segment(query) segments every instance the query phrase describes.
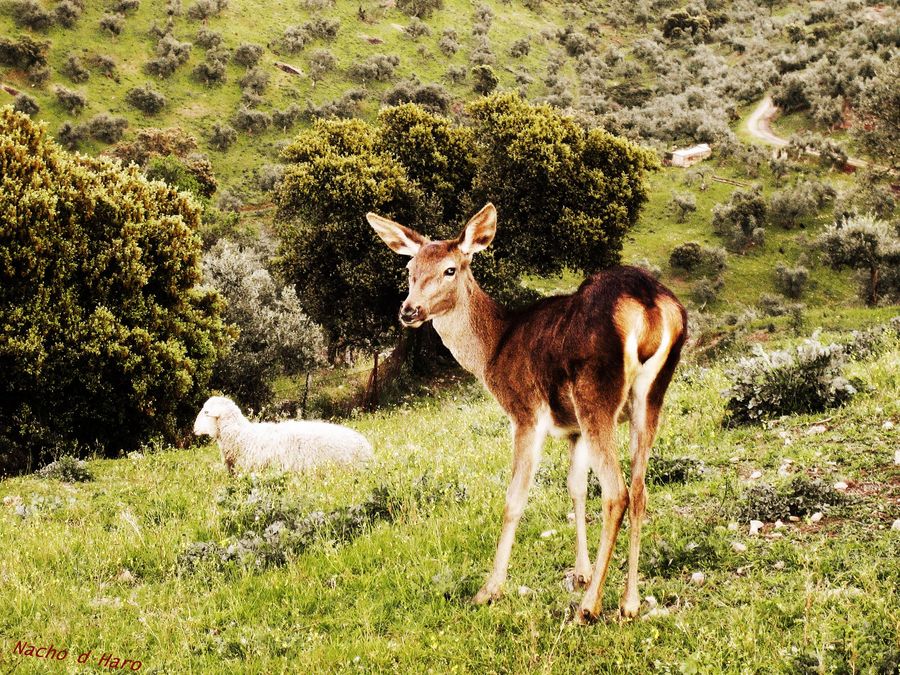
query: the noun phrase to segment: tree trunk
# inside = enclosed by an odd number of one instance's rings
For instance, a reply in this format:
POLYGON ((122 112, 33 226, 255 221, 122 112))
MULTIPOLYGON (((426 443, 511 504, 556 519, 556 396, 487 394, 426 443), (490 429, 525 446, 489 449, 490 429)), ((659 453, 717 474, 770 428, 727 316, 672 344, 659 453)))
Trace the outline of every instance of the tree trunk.
POLYGON ((871 306, 876 306, 878 299, 879 271, 877 267, 874 266, 870 268, 870 277, 869 300, 868 304, 871 306))

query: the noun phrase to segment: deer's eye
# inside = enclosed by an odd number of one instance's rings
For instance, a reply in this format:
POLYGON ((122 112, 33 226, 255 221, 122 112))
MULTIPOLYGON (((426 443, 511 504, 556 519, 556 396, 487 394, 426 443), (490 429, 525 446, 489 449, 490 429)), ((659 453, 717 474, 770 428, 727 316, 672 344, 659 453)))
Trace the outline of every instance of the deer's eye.
POLYGON ((446 277, 450 277, 454 276, 456 272, 456 268, 454 267, 450 267, 445 270, 444 274, 446 277))

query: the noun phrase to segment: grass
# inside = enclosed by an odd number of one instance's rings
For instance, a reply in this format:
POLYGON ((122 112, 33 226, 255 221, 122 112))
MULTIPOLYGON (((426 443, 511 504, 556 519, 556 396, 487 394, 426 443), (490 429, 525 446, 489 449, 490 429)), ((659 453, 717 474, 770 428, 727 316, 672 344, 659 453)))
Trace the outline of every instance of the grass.
MULTIPOLYGON (((356 416, 347 422, 370 437, 376 449, 378 470, 356 474, 332 470, 256 484, 260 495, 271 493, 301 509, 329 511, 364 501, 376 485, 388 485, 403 507, 344 543, 324 533, 289 563, 258 571, 237 566, 187 571, 177 564, 179 554, 193 541, 228 541, 232 502, 219 496, 247 481, 228 477, 214 448, 155 451, 120 459, 89 461, 93 482, 69 484, 32 475, 0 481, 0 540, 6 543, 0 562, 0 670, 58 672, 62 666, 11 654, 17 640, 140 660, 147 672, 421 671, 427 666, 439 672, 880 672, 890 672, 900 659, 898 534, 889 530, 900 496, 900 473, 892 464, 899 431, 881 428, 884 421, 900 422, 900 350, 896 343, 871 363, 852 363, 849 374, 865 380, 868 388, 845 407, 822 415, 785 418, 765 427, 722 430, 724 363, 705 368, 684 364, 670 391, 656 453, 669 461, 682 456, 704 461, 705 472, 691 481, 651 486, 649 519, 643 530, 641 594, 654 596, 667 612, 648 620, 619 623, 614 612, 623 583, 627 533, 620 538, 604 600, 604 621, 584 629, 566 622, 570 603, 579 599, 561 583, 574 558, 574 528, 565 516, 572 508, 565 489, 565 445, 551 441, 516 539, 506 597, 491 607, 473 607, 469 601, 489 569, 510 465, 506 416, 475 382, 463 379, 379 413, 356 416), (734 533, 740 497, 757 469, 770 484, 785 484, 777 469, 790 457, 792 474, 849 482, 849 503, 830 511, 822 522, 803 521, 750 538, 743 522, 734 533), (463 485, 465 498, 423 503, 414 497, 422 474, 433 487, 463 485), (704 586, 689 582, 693 571, 706 573, 704 586), (826 417, 824 432, 809 434, 810 427, 826 417), (732 540, 748 545, 746 553, 734 552, 732 540)), ((591 547, 599 538, 599 499, 589 499, 591 547)), ((625 461, 625 429, 619 439, 625 461)))

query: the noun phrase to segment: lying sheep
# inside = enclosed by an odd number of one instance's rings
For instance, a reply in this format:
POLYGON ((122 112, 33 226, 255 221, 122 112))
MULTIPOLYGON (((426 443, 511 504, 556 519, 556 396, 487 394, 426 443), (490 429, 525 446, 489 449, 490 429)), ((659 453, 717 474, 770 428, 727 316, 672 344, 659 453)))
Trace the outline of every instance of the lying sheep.
POLYGON ((244 470, 256 470, 273 465, 285 470, 305 470, 317 465, 332 462, 356 465, 371 460, 373 455, 371 445, 361 434, 346 427, 318 421, 251 422, 245 418, 235 403, 226 397, 214 396, 207 400, 195 421, 194 430, 195 435, 209 435, 218 441, 224 461, 230 472, 237 466, 244 470))

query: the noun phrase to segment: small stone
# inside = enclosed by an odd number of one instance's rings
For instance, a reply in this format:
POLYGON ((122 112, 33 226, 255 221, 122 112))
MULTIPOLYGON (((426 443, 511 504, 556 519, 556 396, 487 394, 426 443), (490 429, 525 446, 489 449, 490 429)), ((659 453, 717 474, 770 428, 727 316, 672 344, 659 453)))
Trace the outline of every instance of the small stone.
POLYGON ((742 553, 747 551, 747 546, 743 543, 736 541, 732 541, 732 548, 735 552, 742 553))
POLYGON ((518 593, 520 597, 524 597, 530 595, 534 593, 534 591, 525 585, 521 585, 518 589, 518 593))
POLYGON ((696 585, 700 586, 704 584, 706 579, 705 575, 702 571, 697 571, 692 574, 691 578, 691 582, 696 585))
POLYGON ((900 465, 900 450, 896 450, 895 452, 894 459, 894 464, 896 465, 900 465))
POLYGON ((567 521, 572 522, 576 521, 575 520, 575 513, 573 512, 569 512, 567 515, 567 521))
POLYGON ((557 532, 555 529, 551 529, 545 531, 540 534, 541 539, 547 539, 557 534, 557 532))
POLYGON ((649 595, 645 597, 645 602, 649 609, 653 609, 657 607, 658 603, 657 599, 653 595, 649 595))
POLYGON ((641 617, 643 621, 655 618, 668 616, 670 614, 670 610, 665 607, 655 607, 649 611, 641 617))
POLYGON ((753 536, 759 533, 764 524, 762 521, 756 520, 751 520, 749 524, 749 535, 753 536))
POLYGON ((886 420, 882 425, 882 429, 885 430, 889 430, 894 428, 894 422, 891 420, 886 420))
POLYGON ((131 583, 135 581, 134 575, 126 567, 117 577, 117 581, 124 583, 131 583))
POLYGON ((821 521, 825 515, 821 512, 816 512, 810 517, 810 521, 813 523, 817 523, 821 521))
POLYGON ((896 519, 893 523, 891 527, 892 532, 893 531, 900 531, 900 519, 896 519))
POLYGON ((834 483, 834 487, 836 490, 843 491, 847 490, 849 486, 846 482, 842 481, 839 481, 834 483))
POLYGON ((782 528, 785 527, 784 523, 780 520, 776 520, 774 524, 774 528, 777 530, 782 528))
POLYGON ((788 520, 792 522, 800 522, 800 517, 791 515, 791 516, 788 517, 788 520))
POLYGON ((768 535, 770 538, 779 539, 784 537, 783 533, 779 532, 772 532, 768 535))
POLYGON ((738 523, 734 522, 730 522, 728 526, 728 530, 731 531, 738 531, 739 528, 738 523))
POLYGON ((738 457, 732 457, 728 460, 732 463, 736 463, 740 461, 740 458, 738 457))
POLYGON ((23 503, 22 497, 18 495, 8 495, 3 498, 3 505, 9 507, 14 507, 19 505, 23 503))
POLYGON ((779 560, 774 563, 773 567, 777 570, 784 570, 786 566, 786 564, 783 560, 779 560))
POLYGON ((816 435, 821 434, 827 431, 827 426, 820 424, 809 427, 806 431, 806 435, 816 435))

